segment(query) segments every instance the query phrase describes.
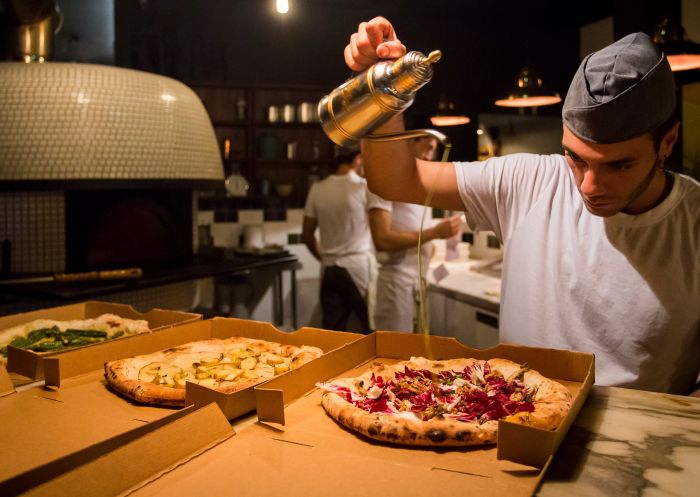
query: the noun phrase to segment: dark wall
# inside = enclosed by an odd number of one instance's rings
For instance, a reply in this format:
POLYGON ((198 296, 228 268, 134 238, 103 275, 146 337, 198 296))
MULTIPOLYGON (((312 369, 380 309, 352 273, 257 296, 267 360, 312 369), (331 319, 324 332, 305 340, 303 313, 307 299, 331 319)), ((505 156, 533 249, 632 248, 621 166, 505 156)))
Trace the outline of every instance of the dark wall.
MULTIPOLYGON (((411 113, 428 115, 435 107, 441 92, 446 92, 464 112, 474 118, 480 113, 511 113, 515 111, 495 107, 492 101, 505 96, 522 66, 528 64, 538 70, 546 85, 564 95, 579 63, 579 28, 583 25, 613 15, 616 37, 638 30, 651 33, 656 23, 666 15, 679 16, 681 0, 592 0, 574 5, 569 2, 534 0, 527 2, 508 0, 481 2, 462 0, 290 0, 290 13, 284 16, 275 13, 273 0, 115 0, 115 64, 164 74, 185 81, 226 81, 242 83, 306 83, 335 87, 349 76, 342 57, 343 48, 359 23, 381 14, 392 21, 401 39, 408 48, 425 52, 438 48, 445 54, 436 67, 433 82, 420 91, 411 113)), ((451 129, 455 141, 474 140, 471 125, 451 129)), ((539 108, 540 115, 557 116, 561 111, 561 105, 539 108)), ((473 149, 467 144, 455 147, 454 157, 466 158, 459 148, 473 149)))
MULTIPOLYGON (((226 81, 244 83, 299 83, 324 85, 333 88, 350 76, 342 57, 343 48, 360 21, 382 14, 393 22, 401 39, 408 48, 425 52, 438 48, 445 54, 436 67, 433 82, 421 91, 412 112, 425 115, 435 107, 441 92, 447 92, 461 109, 473 118, 481 112, 500 112, 491 102, 506 95, 522 65, 531 64, 539 71, 546 84, 564 95, 579 61, 578 29, 580 24, 610 15, 611 8, 604 2, 590 2, 585 11, 573 16, 555 2, 517 2, 512 0, 495 2, 476 2, 461 0, 290 0, 290 13, 285 16, 274 13, 274 0, 115 0, 115 60, 118 65, 160 73, 185 81, 226 81)), ((560 114, 560 105, 539 111, 547 116, 560 114)), ((468 127, 462 127, 457 133, 470 133, 468 127)))
POLYGON ((116 65, 155 71, 186 81, 207 80, 246 82, 308 83, 335 86, 349 75, 342 58, 342 49, 359 22, 381 14, 392 20, 402 40, 409 48, 424 51, 440 48, 445 54, 436 71, 430 93, 438 94, 443 88, 466 104, 470 111, 490 107, 490 102, 501 95, 514 80, 520 67, 528 62, 536 66, 550 85, 564 93, 578 62, 578 26, 572 22, 560 22, 553 13, 543 20, 520 2, 471 2, 451 0, 414 1, 348 0, 291 0, 292 11, 285 17, 272 12, 273 0, 147 0, 116 0, 116 65))

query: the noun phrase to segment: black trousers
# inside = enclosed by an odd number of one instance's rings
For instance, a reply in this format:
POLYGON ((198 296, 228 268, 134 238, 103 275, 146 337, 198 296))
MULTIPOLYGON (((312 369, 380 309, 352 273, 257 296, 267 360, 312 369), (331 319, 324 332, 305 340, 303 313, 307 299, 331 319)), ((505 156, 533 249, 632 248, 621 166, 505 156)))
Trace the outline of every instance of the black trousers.
POLYGON ((349 273, 345 268, 337 266, 330 266, 325 268, 321 284, 320 296, 321 298, 322 328, 337 331, 346 331, 349 318, 352 312, 358 317, 365 333, 370 333, 367 304, 357 288, 349 273))

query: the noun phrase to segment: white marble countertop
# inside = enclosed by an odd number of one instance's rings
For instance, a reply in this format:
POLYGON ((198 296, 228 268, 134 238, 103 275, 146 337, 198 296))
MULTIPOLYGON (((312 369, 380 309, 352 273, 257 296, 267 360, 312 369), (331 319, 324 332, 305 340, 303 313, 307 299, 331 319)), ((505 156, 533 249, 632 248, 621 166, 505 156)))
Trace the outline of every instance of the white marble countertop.
POLYGON ((595 386, 561 446, 545 476, 537 497, 579 496, 616 497, 696 496, 700 494, 700 398, 661 394, 627 389, 595 386))
POLYGON ((462 258, 446 262, 440 257, 431 259, 427 277, 428 291, 440 293, 476 306, 485 308, 495 312, 499 312, 500 300, 501 278, 490 274, 474 271, 473 267, 484 264, 482 260, 462 258), (436 279, 436 268, 443 266, 449 273, 441 279, 436 279))

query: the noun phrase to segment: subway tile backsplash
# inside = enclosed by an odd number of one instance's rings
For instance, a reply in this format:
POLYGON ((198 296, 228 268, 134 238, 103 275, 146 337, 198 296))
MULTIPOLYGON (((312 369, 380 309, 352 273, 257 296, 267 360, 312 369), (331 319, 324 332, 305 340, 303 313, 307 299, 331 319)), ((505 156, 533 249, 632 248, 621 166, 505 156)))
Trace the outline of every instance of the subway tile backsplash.
MULTIPOLYGON (((9 241, 10 253, 10 272, 16 273, 27 272, 57 272, 64 271, 66 262, 65 233, 65 200, 63 191, 28 191, 24 192, 4 191, 0 193, 0 241, 9 241)), ((4 272, 9 268, 2 268, 4 272)))

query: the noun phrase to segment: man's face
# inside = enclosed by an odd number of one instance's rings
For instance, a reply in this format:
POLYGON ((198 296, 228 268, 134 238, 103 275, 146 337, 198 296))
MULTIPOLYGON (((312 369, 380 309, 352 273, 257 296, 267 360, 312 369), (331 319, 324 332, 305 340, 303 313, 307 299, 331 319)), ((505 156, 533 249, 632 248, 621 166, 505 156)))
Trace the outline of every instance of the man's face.
POLYGON ((416 138, 413 143, 414 152, 414 156, 419 159, 426 160, 434 160, 435 158, 438 143, 436 138, 429 136, 416 138))
POLYGON ((597 216, 608 217, 621 212, 636 214, 650 208, 657 199, 663 186, 664 177, 660 162, 661 155, 655 148, 651 134, 646 134, 626 141, 609 144, 597 144, 580 139, 564 126, 562 144, 566 160, 573 173, 577 187, 589 212, 597 216))

